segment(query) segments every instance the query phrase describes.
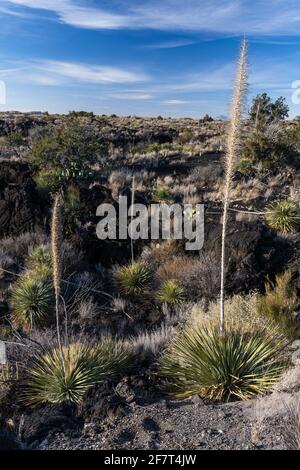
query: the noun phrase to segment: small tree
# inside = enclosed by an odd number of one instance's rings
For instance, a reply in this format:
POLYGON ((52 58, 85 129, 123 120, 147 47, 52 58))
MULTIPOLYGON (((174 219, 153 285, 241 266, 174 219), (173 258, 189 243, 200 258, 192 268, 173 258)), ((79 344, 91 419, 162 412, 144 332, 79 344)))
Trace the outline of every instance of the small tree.
POLYGON ((285 98, 279 97, 276 101, 272 102, 270 97, 265 93, 256 96, 253 100, 252 105, 249 112, 250 120, 254 123, 256 128, 265 126, 275 121, 281 121, 288 117, 289 112, 289 108, 285 101, 285 98))

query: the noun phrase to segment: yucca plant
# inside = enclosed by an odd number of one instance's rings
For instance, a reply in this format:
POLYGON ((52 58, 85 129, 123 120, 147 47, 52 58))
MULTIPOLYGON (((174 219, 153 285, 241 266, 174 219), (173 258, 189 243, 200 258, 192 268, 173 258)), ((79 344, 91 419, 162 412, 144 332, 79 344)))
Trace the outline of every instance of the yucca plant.
POLYGON ((266 209, 266 220, 268 224, 271 228, 275 230, 286 234, 289 233, 295 232, 300 222, 300 210, 299 205, 291 201, 284 200, 271 205, 266 209))
POLYGON ((185 291, 184 287, 176 280, 174 279, 170 279, 165 281, 159 290, 157 296, 158 300, 164 303, 170 304, 173 305, 182 303, 185 299, 185 291))
POLYGON ((26 330, 30 330, 34 326, 40 327, 44 326, 54 306, 54 295, 52 283, 49 275, 49 271, 44 271, 38 270, 37 272, 31 271, 25 272, 14 285, 11 299, 14 321, 26 330))
POLYGON ((46 402, 55 403, 60 403, 66 401, 70 401, 77 404, 82 402, 87 391, 93 386, 113 377, 130 364, 131 355, 120 342, 115 343, 113 339, 105 340, 97 346, 85 345, 81 343, 72 343, 62 348, 57 347, 34 360, 30 370, 23 394, 23 399, 28 405, 33 406, 46 402))
POLYGON ((142 293, 146 290, 150 283, 152 279, 152 273, 148 266, 142 261, 138 261, 126 266, 121 267, 116 271, 115 276, 115 280, 118 287, 123 294, 128 295, 138 295, 142 293))
POLYGON ((282 337, 276 332, 275 327, 271 328, 268 334, 262 335, 258 332, 250 334, 227 331, 221 335, 216 327, 202 327, 191 330, 185 330, 178 335, 166 351, 162 359, 161 373, 168 381, 168 389, 176 398, 186 398, 196 394, 216 400, 245 399, 267 392, 278 379, 283 368, 281 352, 284 345, 282 337))

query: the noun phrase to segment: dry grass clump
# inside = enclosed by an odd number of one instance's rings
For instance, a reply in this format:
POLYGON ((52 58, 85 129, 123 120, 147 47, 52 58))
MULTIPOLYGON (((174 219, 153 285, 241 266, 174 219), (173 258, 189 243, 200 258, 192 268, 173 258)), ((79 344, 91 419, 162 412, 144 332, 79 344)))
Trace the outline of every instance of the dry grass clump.
POLYGON ((300 402, 292 404, 286 405, 287 422, 285 423, 283 433, 283 439, 285 443, 287 450, 299 450, 300 448, 300 402))
MULTIPOLYGON (((259 330, 263 331, 269 327, 269 321, 264 315, 260 315, 257 309, 257 305, 259 298, 259 294, 255 292, 245 295, 239 294, 231 297, 225 300, 225 308, 228 313, 226 321, 226 330, 231 331, 237 330, 236 331, 248 333, 259 330)), ((217 326, 219 321, 219 315, 220 303, 219 300, 210 303, 207 309, 203 308, 203 304, 196 304, 192 307, 190 317, 188 321, 189 325, 196 328, 200 325, 212 324, 217 326)))
POLYGON ((298 306, 298 302, 296 289, 292 283, 292 272, 287 271, 277 276, 274 283, 267 282, 265 287, 266 291, 265 295, 258 299, 257 306, 257 310, 260 316, 272 319, 274 321, 279 325, 282 332, 292 339, 298 337, 300 332, 295 313, 298 306))
POLYGON ((172 326, 168 326, 163 324, 159 327, 151 331, 146 331, 140 332, 137 336, 130 338, 129 346, 134 355, 138 360, 142 362, 147 360, 151 360, 158 357, 158 356, 175 335, 175 330, 172 326))

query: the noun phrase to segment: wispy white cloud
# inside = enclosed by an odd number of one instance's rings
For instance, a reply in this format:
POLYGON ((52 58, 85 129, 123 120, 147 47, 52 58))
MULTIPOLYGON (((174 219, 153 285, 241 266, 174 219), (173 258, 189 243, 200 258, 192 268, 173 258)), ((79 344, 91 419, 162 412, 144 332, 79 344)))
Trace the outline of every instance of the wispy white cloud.
POLYGON ((144 82, 151 79, 144 72, 127 70, 123 68, 101 65, 96 65, 68 62, 64 61, 44 60, 33 60, 20 63, 20 67, 13 68, 0 71, 0 75, 6 75, 19 81, 35 83, 35 84, 51 86, 77 84, 83 83, 92 84, 130 84, 144 82))
POLYGON ((198 31, 232 34, 247 34, 268 35, 272 34, 287 35, 300 35, 300 5, 299 0, 254 0, 250 2, 246 0, 187 0, 183 2, 176 0, 146 0, 142 2, 135 0, 111 0, 109 4, 105 2, 110 7, 95 7, 95 3, 91 4, 86 0, 4 0, 4 5, 12 5, 17 8, 43 9, 54 13, 60 22, 82 28, 97 29, 119 29, 130 28, 134 29, 149 28, 163 30, 198 31))
POLYGON ((131 93, 112 93, 108 95, 111 98, 119 100, 126 100, 141 101, 153 99, 151 94, 131 93))
POLYGON ((163 100, 162 102, 163 104, 174 105, 179 105, 188 103, 188 101, 186 100, 170 99, 166 100, 163 100))
POLYGON ((63 77, 77 81, 100 83, 132 83, 144 81, 150 79, 147 75, 141 72, 135 72, 115 67, 94 65, 90 65, 68 62, 47 60, 36 65, 36 68, 48 74, 54 74, 52 75, 63 77))
POLYGON ((167 41, 163 42, 154 44, 150 44, 143 47, 153 49, 169 49, 187 46, 192 45, 197 43, 197 41, 186 39, 177 39, 179 40, 167 41))

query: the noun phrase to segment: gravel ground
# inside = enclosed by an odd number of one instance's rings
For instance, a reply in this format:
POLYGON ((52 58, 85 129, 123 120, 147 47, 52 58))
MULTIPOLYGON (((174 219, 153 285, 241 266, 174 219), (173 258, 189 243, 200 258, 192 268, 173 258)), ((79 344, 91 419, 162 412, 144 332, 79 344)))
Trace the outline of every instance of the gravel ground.
POLYGON ((137 449, 170 449, 174 450, 197 449, 286 449, 286 443, 284 437, 286 426, 290 426, 286 405, 299 403, 300 395, 300 369, 296 368, 289 371, 271 395, 250 401, 216 405, 218 404, 205 403, 197 397, 191 400, 178 401, 162 400, 155 403, 140 405, 134 402, 128 404, 123 417, 112 418, 102 423, 93 421, 85 424, 82 432, 73 435, 69 435, 61 433, 50 435, 36 447, 40 449, 92 449, 96 450, 137 449))

